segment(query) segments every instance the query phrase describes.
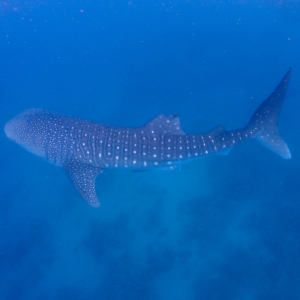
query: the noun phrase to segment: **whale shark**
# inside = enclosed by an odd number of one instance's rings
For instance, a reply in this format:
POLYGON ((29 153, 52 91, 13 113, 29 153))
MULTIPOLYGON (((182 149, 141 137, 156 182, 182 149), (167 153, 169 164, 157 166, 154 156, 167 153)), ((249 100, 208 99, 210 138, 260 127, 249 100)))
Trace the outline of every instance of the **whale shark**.
POLYGON ((289 69, 279 84, 272 93, 257 109, 246 126, 240 129, 227 131, 224 127, 219 126, 203 134, 185 134, 180 126, 180 121, 177 114, 166 115, 160 114, 145 125, 137 128, 118 127, 73 117, 42 109, 29 109, 19 114, 6 123, 4 130, 7 137, 34 154, 39 156, 51 163, 64 168, 68 176, 83 199, 90 205, 98 208, 100 204, 95 189, 95 178, 107 168, 126 168, 136 170, 147 170, 155 168, 171 169, 185 162, 194 160, 206 155, 217 154, 227 154, 232 148, 249 139, 256 139, 263 145, 285 159, 290 159, 291 155, 288 147, 278 131, 278 122, 281 109, 289 83, 291 69, 289 69))

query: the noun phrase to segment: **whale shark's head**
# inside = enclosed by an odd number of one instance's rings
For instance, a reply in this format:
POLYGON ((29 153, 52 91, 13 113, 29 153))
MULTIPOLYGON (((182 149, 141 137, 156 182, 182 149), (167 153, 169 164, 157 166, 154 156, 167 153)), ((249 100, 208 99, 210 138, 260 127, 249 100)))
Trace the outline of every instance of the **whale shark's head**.
POLYGON ((36 129, 38 128, 38 119, 35 117, 43 110, 39 109, 29 109, 19 114, 12 119, 6 123, 4 130, 7 137, 22 146, 29 151, 39 156, 43 156, 43 150, 40 146, 39 134, 36 129))

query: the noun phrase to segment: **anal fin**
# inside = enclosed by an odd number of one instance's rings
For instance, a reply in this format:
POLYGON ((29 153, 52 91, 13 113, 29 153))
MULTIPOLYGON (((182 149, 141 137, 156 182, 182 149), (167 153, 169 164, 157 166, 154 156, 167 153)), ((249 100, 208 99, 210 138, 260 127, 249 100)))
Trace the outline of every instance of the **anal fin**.
POLYGON ((88 204, 94 207, 99 207, 100 203, 97 197, 95 189, 95 180, 98 175, 103 172, 103 169, 86 164, 75 160, 69 160, 62 165, 66 171, 68 176, 73 183, 76 189, 88 204))
POLYGON ((224 156, 228 155, 230 151, 232 148, 228 148, 219 152, 215 153, 217 155, 224 155, 224 156))

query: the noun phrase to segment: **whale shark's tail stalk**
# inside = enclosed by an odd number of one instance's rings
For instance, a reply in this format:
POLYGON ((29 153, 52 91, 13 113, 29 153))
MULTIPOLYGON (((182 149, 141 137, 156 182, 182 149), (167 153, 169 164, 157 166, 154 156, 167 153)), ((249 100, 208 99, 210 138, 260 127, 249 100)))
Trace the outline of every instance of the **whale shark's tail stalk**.
POLYGON ((258 108, 253 115, 245 130, 249 135, 250 137, 254 137, 256 139, 266 147, 273 151, 280 156, 286 159, 290 159, 291 155, 289 149, 287 145, 280 135, 277 126, 282 104, 284 100, 289 82, 291 71, 291 67, 277 87, 273 92, 258 108))

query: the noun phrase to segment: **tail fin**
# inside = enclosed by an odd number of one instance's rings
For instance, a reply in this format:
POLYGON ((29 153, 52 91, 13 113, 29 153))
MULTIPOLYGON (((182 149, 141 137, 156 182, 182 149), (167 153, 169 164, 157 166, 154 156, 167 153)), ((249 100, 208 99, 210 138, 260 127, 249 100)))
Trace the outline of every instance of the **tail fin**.
POLYGON ((288 86, 291 72, 291 67, 277 87, 273 92, 258 108, 253 115, 251 119, 246 128, 249 135, 255 138, 266 147, 273 151, 280 156, 286 159, 290 159, 291 155, 289 149, 287 145, 280 135, 277 126, 282 104, 284 100, 288 86))

